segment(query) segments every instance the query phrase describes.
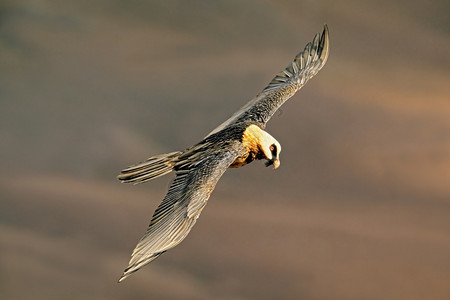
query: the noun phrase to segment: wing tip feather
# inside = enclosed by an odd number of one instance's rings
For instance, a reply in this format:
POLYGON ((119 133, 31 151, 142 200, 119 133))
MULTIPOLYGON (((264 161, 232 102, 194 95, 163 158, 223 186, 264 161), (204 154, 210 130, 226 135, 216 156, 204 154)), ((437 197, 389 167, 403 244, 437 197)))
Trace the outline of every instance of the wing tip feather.
POLYGON ((303 50, 297 54, 291 64, 286 68, 275 76, 271 82, 261 91, 264 92, 271 90, 278 89, 280 85, 287 84, 291 84, 298 85, 298 88, 305 84, 307 80, 315 75, 325 64, 328 58, 329 50, 329 31, 328 26, 325 22, 322 33, 315 34, 313 40, 307 43, 303 50), (290 75, 289 71, 295 71, 294 74, 290 75))
POLYGON ((325 22, 324 27, 321 37, 320 42, 319 41, 322 50, 320 55, 321 61, 322 59, 322 64, 325 64, 328 58, 329 52, 329 31, 328 26, 325 22))

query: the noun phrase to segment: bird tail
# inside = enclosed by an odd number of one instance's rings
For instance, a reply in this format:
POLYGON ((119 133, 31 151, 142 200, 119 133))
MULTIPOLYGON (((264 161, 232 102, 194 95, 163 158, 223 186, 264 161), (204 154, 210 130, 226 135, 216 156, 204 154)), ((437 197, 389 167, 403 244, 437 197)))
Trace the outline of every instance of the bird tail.
POLYGON ((179 151, 170 153, 166 154, 163 154, 151 157, 145 161, 129 167, 121 171, 121 172, 117 177, 121 182, 126 183, 132 183, 136 184, 146 182, 153 179, 167 174, 171 172, 178 157, 182 152, 179 151))

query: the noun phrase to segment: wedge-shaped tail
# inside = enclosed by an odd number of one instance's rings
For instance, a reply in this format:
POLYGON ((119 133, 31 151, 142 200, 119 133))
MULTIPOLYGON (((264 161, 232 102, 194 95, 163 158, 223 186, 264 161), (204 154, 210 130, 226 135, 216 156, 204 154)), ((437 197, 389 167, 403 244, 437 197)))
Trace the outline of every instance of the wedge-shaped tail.
POLYGON ((146 182, 153 179, 167 174, 171 172, 176 161, 178 157, 182 152, 178 151, 170 153, 154 156, 150 158, 145 161, 129 167, 121 171, 121 172, 117 177, 121 182, 128 183, 132 183, 136 184, 146 182))

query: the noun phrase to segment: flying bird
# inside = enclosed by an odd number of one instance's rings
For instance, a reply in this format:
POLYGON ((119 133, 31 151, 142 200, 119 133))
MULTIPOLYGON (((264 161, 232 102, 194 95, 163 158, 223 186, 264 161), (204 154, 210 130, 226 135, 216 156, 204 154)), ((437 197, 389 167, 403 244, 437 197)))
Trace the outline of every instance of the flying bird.
POLYGON ((196 222, 216 184, 225 171, 229 168, 237 168, 250 163, 255 160, 266 160, 266 166, 271 166, 275 169, 279 167, 281 146, 277 140, 264 130, 266 124, 280 106, 306 84, 325 64, 329 53, 329 35, 327 25, 325 25, 322 34, 317 34, 283 71, 277 74, 273 79, 258 95, 210 133, 202 140, 193 146, 184 150, 153 156, 142 162, 122 170, 118 177, 121 182, 130 183, 142 183, 167 174, 174 171, 176 175, 172 182, 166 195, 154 213, 149 226, 145 234, 140 240, 132 253, 128 266, 119 280, 120 282, 135 272, 184 240, 196 222))

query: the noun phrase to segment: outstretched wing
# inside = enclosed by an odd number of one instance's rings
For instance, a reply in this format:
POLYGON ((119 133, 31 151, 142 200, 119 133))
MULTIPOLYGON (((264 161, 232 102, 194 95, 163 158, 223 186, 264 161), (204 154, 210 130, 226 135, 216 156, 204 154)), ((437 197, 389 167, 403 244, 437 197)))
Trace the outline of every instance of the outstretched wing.
POLYGON ((264 126, 281 105, 288 99, 294 95, 311 78, 324 66, 328 57, 329 49, 329 36, 327 24, 325 25, 322 34, 316 34, 312 42, 309 42, 305 47, 285 69, 276 75, 270 83, 253 99, 245 105, 226 121, 213 130, 208 136, 222 130, 231 124, 246 121, 258 122, 264 126))
POLYGON ((188 157, 180 161, 179 165, 175 167, 176 171, 176 176, 171 185, 164 199, 155 211, 148 229, 145 235, 141 238, 133 252, 129 265, 125 270, 119 282, 138 270, 156 258, 163 253, 179 244, 188 234, 198 218, 217 182, 226 170, 240 154, 238 150, 231 148, 225 150, 215 147, 216 151, 207 151, 203 154, 198 152, 192 157, 188 157))

